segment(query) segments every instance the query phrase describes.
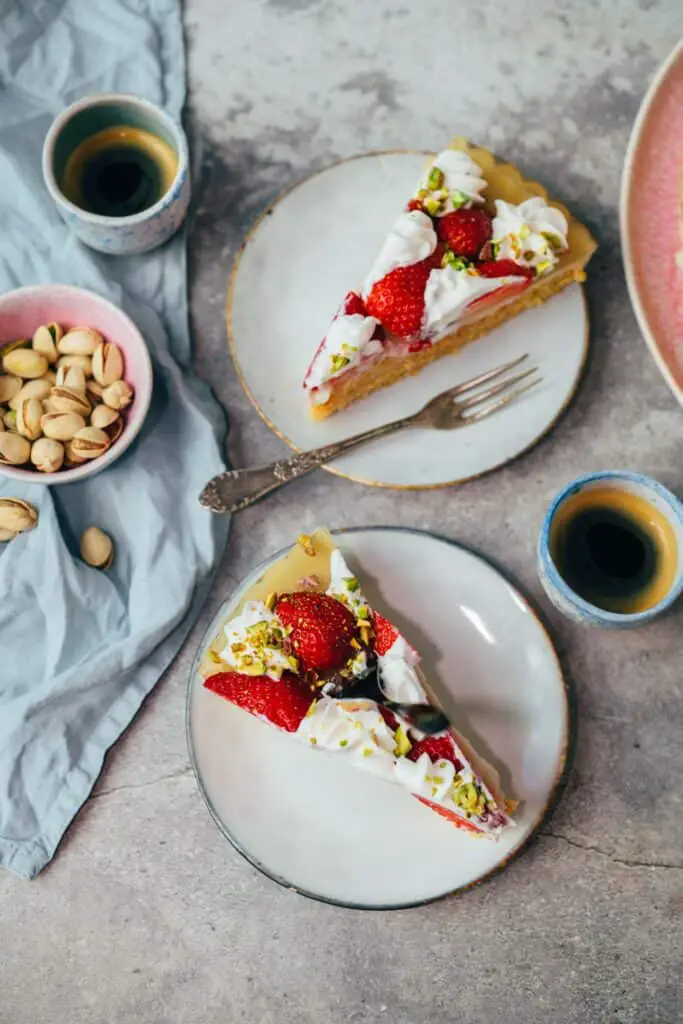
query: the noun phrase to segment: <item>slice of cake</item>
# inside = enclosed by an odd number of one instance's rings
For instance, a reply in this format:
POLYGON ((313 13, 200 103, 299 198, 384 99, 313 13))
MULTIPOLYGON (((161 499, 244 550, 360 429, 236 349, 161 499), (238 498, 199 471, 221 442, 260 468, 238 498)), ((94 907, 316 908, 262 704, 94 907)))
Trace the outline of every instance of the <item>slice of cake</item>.
POLYGON ((316 352, 303 381, 313 418, 322 419, 377 390, 418 372, 429 363, 475 340, 529 307, 540 304, 575 281, 585 280, 584 268, 597 246, 590 234, 561 204, 550 200, 542 185, 525 179, 514 166, 498 163, 490 152, 458 138, 428 165, 412 198, 391 229, 376 260, 360 288, 347 294, 316 352))
POLYGON ((278 728, 314 750, 343 758, 347 764, 395 783, 455 825, 474 834, 495 836, 511 824, 511 806, 502 794, 496 771, 479 758, 454 728, 432 737, 419 734, 406 719, 382 705, 383 695, 398 703, 434 703, 419 669, 419 654, 392 624, 368 604, 360 584, 327 532, 320 531, 303 539, 261 577, 245 596, 235 616, 226 623, 203 658, 201 669, 205 688, 278 728))

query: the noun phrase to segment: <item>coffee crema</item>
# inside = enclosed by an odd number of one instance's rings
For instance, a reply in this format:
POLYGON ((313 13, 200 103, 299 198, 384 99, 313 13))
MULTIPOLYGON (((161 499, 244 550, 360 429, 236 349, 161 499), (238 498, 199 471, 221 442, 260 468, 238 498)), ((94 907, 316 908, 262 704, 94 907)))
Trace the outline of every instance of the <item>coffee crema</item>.
POLYGON ((152 207, 169 191, 178 170, 178 158, 172 147, 163 139, 146 130, 124 125, 120 125, 100 130, 82 141, 68 157, 59 185, 68 200, 86 212, 116 218, 134 215, 152 207))
POLYGON ((668 519, 651 503, 637 494, 609 486, 582 489, 565 500, 556 513, 550 530, 550 550, 557 569, 567 584, 579 597, 603 610, 623 614, 633 614, 648 610, 664 599, 674 584, 678 562, 678 548, 674 530, 668 519))

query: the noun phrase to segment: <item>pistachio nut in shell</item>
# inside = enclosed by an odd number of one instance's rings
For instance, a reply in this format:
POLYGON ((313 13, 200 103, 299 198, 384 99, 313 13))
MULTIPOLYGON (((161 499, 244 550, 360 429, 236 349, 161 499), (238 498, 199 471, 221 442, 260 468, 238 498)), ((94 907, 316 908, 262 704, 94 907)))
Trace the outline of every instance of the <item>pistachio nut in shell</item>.
POLYGON ((133 399, 134 393, 132 386, 126 380, 117 380, 104 389, 102 396, 103 402, 111 408, 118 410, 126 409, 131 403, 133 399))
POLYGON ((57 325, 41 325, 33 335, 32 346, 35 351, 39 352, 45 356, 49 363, 56 363, 58 356, 58 352, 56 344, 56 336, 50 328, 57 325))
POLYGON ((92 378, 86 378, 86 394, 92 399, 94 398, 101 402, 104 387, 92 378))
POLYGON ((65 457, 64 464, 66 468, 73 468, 83 464, 88 461, 73 450, 73 441, 68 441, 64 443, 65 457))
POLYGON ((15 536, 21 533, 33 529, 38 523, 38 511, 34 506, 18 498, 0 498, 0 529, 5 534, 9 533, 15 536))
POLYGON ((66 386, 61 386, 57 385, 52 389, 49 399, 52 408, 58 412, 74 412, 86 417, 90 415, 91 407, 90 402, 83 392, 77 391, 66 386))
POLYGON ((8 404, 19 392, 23 386, 23 382, 21 378, 14 375, 4 374, 0 376, 0 405, 8 404))
POLYGON ((82 369, 86 377, 91 376, 91 359, 89 356, 73 354, 69 354, 60 356, 57 363, 57 368, 77 366, 82 369))
POLYGON ((27 379, 41 378, 48 368, 47 358, 40 353, 28 348, 18 348, 3 356, 3 367, 5 372, 27 379))
POLYGON ((86 389, 86 377, 82 368, 76 366, 62 367, 63 375, 63 379, 60 383, 64 386, 80 392, 85 393, 86 389))
POLYGON ((121 351, 115 344, 102 342, 94 352, 92 360, 92 375, 98 383, 102 384, 105 388, 122 378, 123 374, 123 359, 121 351))
POLYGON ((66 332, 56 346, 61 355, 70 355, 91 356, 102 342, 102 335, 97 331, 88 327, 75 327, 66 332))
POLYGON ((30 397, 23 400, 16 411, 17 421, 17 429, 19 434, 31 441, 36 441, 42 434, 41 421, 43 414, 43 406, 39 399, 30 397))
POLYGON ((9 465, 22 465, 29 461, 31 446, 30 442, 25 438, 16 433, 4 432, 0 434, 0 462, 9 465))
POLYGON ((110 425, 106 430, 107 433, 110 439, 110 445, 116 442, 122 434, 124 426, 123 420, 120 417, 110 425))
POLYGON ((41 419, 41 428, 44 435, 49 438, 61 441, 70 441, 85 425, 85 420, 81 414, 70 412, 50 412, 43 415, 41 419))
POLYGON ((107 429, 116 421, 120 419, 119 413, 115 410, 104 404, 100 404, 94 408, 90 417, 90 425, 102 429, 107 429))
POLYGON ((4 358, 6 354, 19 348, 25 347, 29 344, 28 339, 20 339, 12 341, 0 343, 0 357, 4 358))
POLYGON ((56 373, 53 369, 49 369, 40 379, 48 382, 53 387, 57 382, 56 377, 56 373))
POLYGON ((51 383, 44 378, 24 382, 22 387, 16 395, 10 400, 9 405, 10 409, 17 410, 20 403, 26 399, 31 398, 36 398, 41 401, 49 397, 51 390, 51 383))
POLYGON ((113 543, 111 539, 104 531, 97 527, 91 526, 84 531, 80 540, 80 551, 82 559, 88 564, 94 567, 105 570, 109 568, 113 561, 113 543))
POLYGON ((42 437, 32 443, 30 455, 30 461, 40 472, 47 473, 57 472, 62 466, 65 456, 65 452, 63 444, 56 440, 45 437, 42 437))
POLYGON ((71 440, 71 451, 78 457, 85 459, 93 459, 102 455, 110 447, 110 439, 106 432, 96 427, 91 427, 85 426, 78 431, 71 440))

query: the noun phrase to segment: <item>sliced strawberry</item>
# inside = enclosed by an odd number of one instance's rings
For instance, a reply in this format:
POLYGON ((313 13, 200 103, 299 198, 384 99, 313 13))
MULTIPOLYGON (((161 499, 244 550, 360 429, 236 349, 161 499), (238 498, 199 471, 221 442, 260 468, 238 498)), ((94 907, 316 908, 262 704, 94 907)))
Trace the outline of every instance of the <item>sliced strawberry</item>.
POLYGON ((495 278, 507 276, 518 276, 531 279, 534 275, 533 269, 521 265, 510 259, 504 259, 479 263, 476 268, 479 275, 489 278, 495 278))
POLYGON ((375 635, 374 644, 376 654, 379 656, 386 654, 400 634, 398 630, 383 616, 378 611, 373 613, 374 619, 374 631, 375 635))
POLYGON ((423 753, 427 753, 432 761, 445 760, 451 762, 458 771, 463 767, 462 763, 456 756, 454 743, 451 735, 447 733, 440 736, 426 736, 414 743, 412 748, 407 757, 416 762, 423 753))
POLYGON ((368 314, 364 303, 360 295, 350 290, 345 297, 340 313, 347 315, 356 315, 367 316, 368 314))
POLYGON ((442 241, 457 255, 473 260, 479 253, 484 245, 490 240, 492 232, 492 222, 490 217, 483 209, 460 209, 436 219, 436 230, 442 241))
POLYGON ((416 198, 411 198, 413 199, 409 200, 405 207, 406 211, 411 212, 416 210, 423 211, 423 206, 422 201, 416 198))
POLYGON ((455 826, 471 832, 482 833, 484 830, 478 827, 475 823, 457 815, 456 813, 426 798, 416 795, 417 799, 431 809, 446 819, 455 826))
POLYGON ((442 246, 437 246, 434 252, 426 259, 410 265, 396 268, 373 285, 366 302, 367 309, 370 315, 376 317, 386 329, 398 337, 406 339, 414 338, 419 335, 425 306, 424 295, 426 284, 431 271, 440 265, 443 252, 442 246))
POLYGON ((353 649, 349 643, 358 633, 355 617, 343 603, 328 595, 308 592, 281 595, 275 609, 277 615, 285 626, 291 627, 290 641, 294 651, 304 669, 323 672, 341 668, 351 655, 353 649))
POLYGON ((292 675, 286 674, 278 681, 265 676, 250 676, 236 672, 223 672, 208 677, 204 682, 205 687, 239 707, 258 717, 263 717, 282 730, 293 732, 298 728, 313 700, 313 693, 301 680, 292 675))

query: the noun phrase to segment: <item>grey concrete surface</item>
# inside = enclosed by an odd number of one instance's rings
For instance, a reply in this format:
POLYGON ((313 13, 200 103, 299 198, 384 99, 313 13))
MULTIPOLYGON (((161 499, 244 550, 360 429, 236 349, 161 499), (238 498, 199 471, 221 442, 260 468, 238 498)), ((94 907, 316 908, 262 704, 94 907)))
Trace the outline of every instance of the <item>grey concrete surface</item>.
POLYGON ((683 492, 682 416, 639 337, 622 276, 618 232, 618 185, 629 131, 648 80, 683 31, 683 10, 676 2, 482 1, 474 5, 380 0, 189 0, 186 11, 192 115, 205 146, 191 241, 192 305, 199 371, 212 382, 231 419, 229 450, 235 465, 267 460, 283 450, 246 402, 227 356, 223 318, 226 278, 238 241, 260 208, 287 184, 336 158, 371 148, 402 146, 437 148, 456 131, 489 144, 539 178, 591 225, 601 242, 588 282, 593 344, 587 375, 573 406, 549 438, 520 461, 463 489, 404 494, 371 490, 320 473, 238 517, 208 605, 182 652, 108 761, 103 776, 52 865, 33 884, 0 875, 0 1023, 5 1024, 180 1024, 364 1022, 462 1024, 675 1024, 683 1019, 680 979, 683 948, 683 687, 681 675, 683 608, 638 633, 585 632, 558 617, 543 598, 534 570, 534 542, 547 500, 566 480, 583 471, 616 466, 648 471, 683 492), (561 805, 532 848, 502 875, 474 892, 420 910, 365 914, 319 905, 277 887, 241 860, 209 821, 189 768, 184 735, 184 691, 191 659, 204 627, 223 597, 262 553, 286 543, 300 526, 392 523, 434 529, 480 549, 505 566, 546 613, 577 691, 579 723, 575 770, 561 805))

